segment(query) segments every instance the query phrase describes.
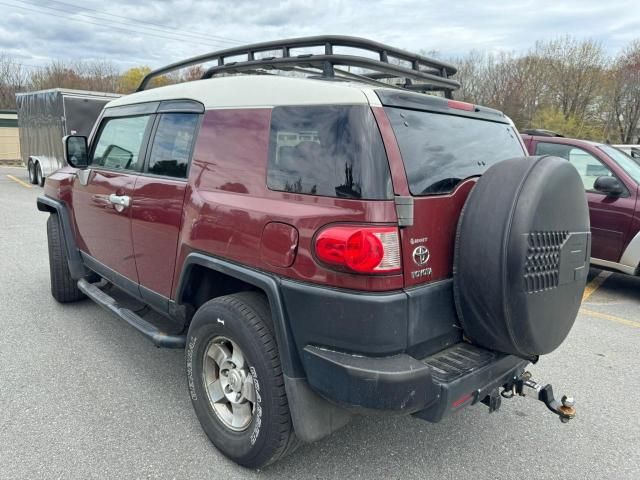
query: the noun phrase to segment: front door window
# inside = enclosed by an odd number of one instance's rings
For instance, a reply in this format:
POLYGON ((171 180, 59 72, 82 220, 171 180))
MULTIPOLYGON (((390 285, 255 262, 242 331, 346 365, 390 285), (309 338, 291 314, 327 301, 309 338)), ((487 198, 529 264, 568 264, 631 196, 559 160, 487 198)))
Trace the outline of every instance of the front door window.
POLYGON ((109 118, 103 124, 94 150, 91 162, 92 167, 103 167, 108 169, 119 170, 140 171, 143 159, 143 154, 141 150, 145 136, 150 125, 150 116, 138 116, 134 117, 109 118))
POLYGON ((597 178, 601 176, 613 176, 612 171, 598 159, 590 153, 583 149, 569 145, 542 142, 538 142, 536 149, 536 155, 552 155, 564 158, 570 162, 577 170, 583 182, 586 191, 594 193, 599 193, 594 188, 594 184, 597 178))

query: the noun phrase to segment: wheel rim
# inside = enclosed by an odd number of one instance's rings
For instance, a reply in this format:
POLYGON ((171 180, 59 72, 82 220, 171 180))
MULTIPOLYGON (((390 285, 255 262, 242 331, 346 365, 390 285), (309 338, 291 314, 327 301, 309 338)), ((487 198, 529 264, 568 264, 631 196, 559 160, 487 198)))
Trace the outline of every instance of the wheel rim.
POLYGON ((222 423, 228 428, 237 432, 246 430, 252 422, 255 411, 256 395, 253 379, 249 366, 243 353, 236 343, 225 337, 219 336, 212 339, 207 346, 203 360, 203 381, 211 409, 222 423))
POLYGON ((28 169, 28 174, 29 180, 32 184, 34 180, 33 164, 29 164, 28 169))

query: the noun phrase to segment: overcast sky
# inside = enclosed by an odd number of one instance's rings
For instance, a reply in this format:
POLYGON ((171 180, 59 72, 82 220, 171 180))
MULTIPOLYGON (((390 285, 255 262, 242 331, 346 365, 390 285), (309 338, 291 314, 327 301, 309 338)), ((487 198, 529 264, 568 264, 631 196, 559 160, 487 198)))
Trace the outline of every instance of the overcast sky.
POLYGON ((525 51, 538 39, 551 39, 565 34, 598 40, 613 54, 630 41, 640 37, 640 5, 638 0, 528 0, 496 1, 459 0, 401 0, 369 1, 365 0, 265 1, 230 0, 224 1, 160 0, 0 0, 0 51, 17 57, 26 65, 41 65, 52 59, 110 60, 122 69, 143 64, 155 67, 190 56, 246 43, 290 37, 332 33, 367 37, 409 50, 436 51, 444 57, 464 54, 472 49, 491 51, 525 51))

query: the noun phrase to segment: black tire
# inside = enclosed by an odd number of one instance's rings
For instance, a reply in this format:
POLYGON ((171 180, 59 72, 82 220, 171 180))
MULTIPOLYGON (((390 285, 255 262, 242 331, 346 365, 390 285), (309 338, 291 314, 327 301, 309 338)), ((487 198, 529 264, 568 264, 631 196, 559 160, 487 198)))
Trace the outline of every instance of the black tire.
POLYGON ((277 347, 274 337, 268 303, 264 295, 254 292, 244 292, 214 299, 203 304, 196 312, 188 332, 186 354, 186 363, 189 391, 195 412, 205 432, 217 449, 238 464, 250 468, 260 468, 278 460, 295 449, 299 445, 293 429, 277 347), (204 384, 204 363, 206 352, 212 340, 221 337, 229 339, 239 346, 251 370, 256 392, 251 423, 242 431, 234 431, 225 425, 213 409, 204 384))
POLYGON ((44 187, 45 179, 42 170, 41 166, 38 162, 36 165, 36 182, 39 186, 44 187))
POLYGON ((29 183, 34 185, 37 184, 37 180, 36 173, 35 171, 33 162, 29 159, 28 166, 28 173, 29 183))
POLYGON ((52 296, 60 303, 67 303, 77 301, 86 297, 78 288, 76 281, 71 277, 68 265, 68 259, 63 234, 57 214, 51 214, 48 219, 47 224, 47 231, 50 273, 51 291, 52 296))
POLYGON ((454 291, 458 315, 466 337, 474 343, 490 349, 521 356, 528 359, 551 352, 563 342, 573 325, 578 312, 589 268, 590 238, 589 214, 582 181, 574 166, 564 159, 546 156, 512 159, 495 164, 485 172, 469 195, 459 220, 454 257, 454 291))

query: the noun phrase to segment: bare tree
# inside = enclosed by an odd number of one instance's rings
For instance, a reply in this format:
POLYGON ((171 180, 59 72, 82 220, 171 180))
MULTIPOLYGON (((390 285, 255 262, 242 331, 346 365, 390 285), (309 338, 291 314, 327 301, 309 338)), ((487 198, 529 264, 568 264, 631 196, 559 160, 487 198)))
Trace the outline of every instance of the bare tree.
POLYGON ((204 67, 200 65, 196 65, 188 68, 181 74, 180 80, 185 82, 190 81, 199 80, 205 72, 204 67))
POLYGON ((600 93, 599 88, 602 84, 604 72, 607 66, 607 58, 600 43, 592 40, 581 41, 568 36, 544 43, 538 41, 533 52, 545 59, 549 75, 548 82, 547 101, 556 105, 566 117, 573 116, 584 118, 588 115, 590 106, 594 100, 600 93))
POLYGON ((13 58, 5 54, 0 53, 0 109, 15 109, 15 94, 26 89, 28 82, 28 76, 24 67, 13 58))
POLYGON ((616 128, 619 139, 622 143, 629 143, 640 142, 638 134, 638 125, 640 121, 640 40, 635 40, 618 57, 611 72, 612 102, 612 120, 616 128))
POLYGON ((119 83, 120 73, 113 63, 106 61, 95 61, 93 62, 76 64, 75 69, 86 79, 87 89, 95 91, 108 92, 116 92, 119 83))
POLYGON ((98 91, 115 91, 118 85, 120 74, 114 65, 107 61, 87 62, 78 61, 74 62, 65 62, 61 60, 55 60, 48 65, 31 73, 30 79, 31 89, 36 90, 51 88, 65 88, 98 91))
POLYGON ((463 57, 453 58, 448 61, 455 65, 458 71, 454 78, 462 85, 455 95, 461 100, 469 102, 484 103, 484 70, 486 59, 486 54, 473 49, 469 54, 463 57))
POLYGON ((610 103, 607 99, 606 80, 609 74, 608 66, 610 62, 600 44, 591 40, 581 41, 567 36, 552 41, 538 42, 522 56, 512 53, 484 54, 474 50, 464 57, 452 60, 460 69, 456 78, 463 84, 457 96, 463 100, 496 108, 506 113, 521 128, 540 124, 541 119, 553 119, 554 126, 558 124, 557 111, 572 126, 572 130, 601 138, 605 134, 610 103))
MULTIPOLYGON (((489 54, 477 51, 448 60, 459 68, 455 78, 462 84, 455 96, 462 100, 495 108, 505 112, 521 128, 534 126, 557 129, 568 134, 595 139, 609 139, 626 143, 635 141, 640 142, 638 125, 640 121, 640 39, 633 42, 614 59, 606 55, 600 43, 592 40, 580 40, 567 36, 553 40, 535 43, 524 55, 506 52, 489 54)), ((0 52, 0 108, 15 108, 15 92, 60 87, 99 91, 116 91, 127 93, 134 91, 144 75, 150 71, 149 67, 140 66, 121 72, 109 61, 85 62, 68 62, 56 60, 43 67, 28 71, 14 59, 0 52)), ((205 70, 201 67, 193 67, 154 79, 150 87, 199 79, 205 70)), ((438 56, 437 52, 427 52, 431 56, 438 56)))

